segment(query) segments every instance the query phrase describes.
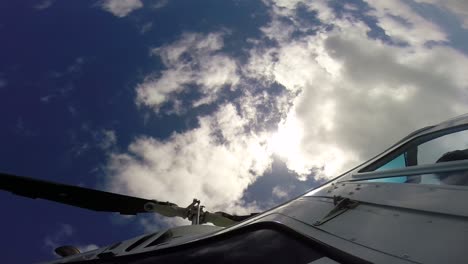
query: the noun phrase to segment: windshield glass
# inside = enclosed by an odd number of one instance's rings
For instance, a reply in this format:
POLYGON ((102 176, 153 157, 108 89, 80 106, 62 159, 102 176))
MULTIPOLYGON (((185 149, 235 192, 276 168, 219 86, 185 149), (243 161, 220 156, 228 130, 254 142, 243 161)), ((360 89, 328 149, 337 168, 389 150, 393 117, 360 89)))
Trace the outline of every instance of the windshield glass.
MULTIPOLYGON (((468 129, 455 132, 447 131, 447 133, 440 136, 416 145, 410 143, 407 147, 403 148, 400 152, 390 154, 363 169, 361 172, 377 172, 390 171, 396 169, 400 169, 408 167, 464 160, 468 160, 468 129)), ((400 174, 380 178, 374 179, 364 180, 370 182, 409 183, 430 184, 467 185, 467 180, 468 174, 461 171, 455 173, 451 172, 447 172, 435 174, 430 173, 407 176, 403 170, 400 174)))
POLYGON ((432 140, 422 144, 418 146, 418 153, 417 157, 418 165, 425 164, 431 164, 445 161, 463 159, 468 159, 468 130, 464 130, 459 132, 446 135, 432 140), (448 155, 453 152, 450 156, 448 155))
POLYGON ((415 146, 410 146, 402 151, 394 158, 385 157, 373 164, 362 170, 362 172, 380 171, 389 170, 421 165, 460 160, 468 160, 468 129, 443 135, 415 146))

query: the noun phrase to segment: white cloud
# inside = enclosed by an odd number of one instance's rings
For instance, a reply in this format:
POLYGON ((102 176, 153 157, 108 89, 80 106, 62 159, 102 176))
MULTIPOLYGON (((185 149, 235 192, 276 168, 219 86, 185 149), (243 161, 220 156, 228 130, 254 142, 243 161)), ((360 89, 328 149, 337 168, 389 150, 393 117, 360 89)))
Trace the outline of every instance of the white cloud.
POLYGON ((287 186, 275 186, 272 190, 272 195, 280 199, 284 199, 289 197, 288 191, 289 192, 293 189, 287 186))
POLYGON ((156 232, 166 228, 169 228, 178 226, 191 225, 191 221, 187 219, 179 218, 180 217, 174 218, 170 218, 162 216, 155 214, 152 215, 148 217, 143 217, 138 219, 139 224, 144 228, 145 232, 151 233, 152 232, 156 232))
POLYGON ((60 224, 60 225, 54 233, 49 235, 45 237, 44 242, 45 246, 51 249, 52 253, 55 248, 56 248, 60 246, 64 246, 61 243, 74 234, 74 230, 72 226, 68 224, 60 224))
POLYGON ((83 57, 77 57, 73 63, 67 67, 67 72, 70 73, 79 73, 82 69, 82 67, 85 62, 85 58, 83 57))
POLYGON ((70 240, 73 240, 72 236, 75 234, 75 230, 71 225, 67 224, 60 224, 55 232, 45 237, 44 242, 45 247, 49 248, 49 249, 53 255, 58 255, 54 252, 56 248, 66 245, 72 245, 77 247, 81 252, 85 252, 97 249, 99 246, 92 244, 79 245, 74 245, 74 243, 70 243, 70 240))
POLYGON ((166 6, 169 2, 168 0, 156 0, 158 1, 154 1, 153 5, 152 3, 152 8, 155 9, 160 9, 166 6))
MULTIPOLYGON (((403 1, 399 0, 389 0, 385 1, 373 0, 365 0, 373 9, 368 13, 378 19, 378 24, 385 32, 389 36, 397 42, 407 42, 413 45, 422 45, 429 41, 447 41, 446 34, 435 24, 428 19, 421 16, 403 1)), ((303 31, 304 25, 300 25, 296 16, 296 11, 299 6, 305 7, 308 11, 317 11, 317 17, 322 23, 329 24, 338 25, 343 22, 336 17, 332 9, 328 5, 329 1, 290 0, 274 0, 265 2, 272 5, 275 15, 282 17, 287 17, 295 22, 296 30, 303 31)), ((453 3, 447 4, 443 4, 453 10, 459 10, 462 5, 459 1, 453 0, 453 3)), ((466 4, 459 13, 463 12, 466 16, 466 4)), ((429 2, 444 2, 436 0, 419 0, 429 2)), ((344 7, 348 9, 354 8, 348 4, 344 7)), ((278 34, 279 38, 285 34, 278 34)))
POLYGON ((70 150, 72 154, 76 157, 83 155, 85 153, 91 149, 91 147, 88 143, 84 142, 81 143, 75 144, 71 150, 70 150))
POLYGON ((365 0, 375 9, 369 13, 378 19, 378 25, 384 29, 386 34, 395 40, 406 42, 412 45, 422 45, 429 41, 447 41, 446 35, 438 26, 427 19, 419 15, 409 6, 403 1, 399 0, 389 0, 385 1, 371 0, 365 0))
POLYGON ((196 106, 209 103, 216 99, 217 92, 224 87, 228 86, 233 90, 239 79, 237 72, 237 65, 235 61, 220 51, 224 44, 222 33, 212 33, 207 35, 192 33, 186 33, 177 41, 172 44, 153 49, 152 54, 159 56, 167 69, 158 74, 150 75, 146 77, 144 82, 138 85, 137 89, 137 103, 149 106, 158 111, 162 104, 170 100, 178 94, 189 88, 189 85, 196 85, 203 97, 193 104, 196 106))
MULTIPOLYGON (((199 117, 199 127, 173 135, 165 141, 143 136, 135 139, 126 153, 114 153, 108 163, 108 181, 110 188, 114 191, 187 205, 195 196, 206 204, 208 209, 240 212, 255 208, 255 204, 245 204, 242 199, 245 189, 269 169, 273 154, 283 160, 289 169, 297 173, 299 179, 304 180, 308 177, 325 178, 335 176, 360 162, 370 158, 413 130, 468 111, 468 76, 463 72, 468 66, 468 58, 462 53, 445 45, 423 45, 428 42, 445 41, 445 34, 437 25, 418 15, 402 2, 368 2, 376 8, 371 14, 377 18, 378 23, 393 40, 407 42, 407 45, 395 45, 367 36, 371 29, 358 17, 336 17, 325 1, 281 1, 268 2, 271 9, 271 21, 259 29, 263 35, 248 41, 255 44, 248 52, 249 58, 245 66, 223 52, 223 33, 200 34, 188 32, 175 42, 153 50, 161 59, 166 69, 148 76, 137 88, 137 104, 152 107, 157 113, 164 103, 173 102, 175 106, 189 86, 199 91, 203 97, 196 103, 182 106, 188 109, 214 101, 225 86, 239 92, 240 96, 223 105, 209 116, 199 117), (303 21, 297 17, 296 9, 298 5, 316 11, 324 24, 315 26, 311 32, 304 29, 303 21), (284 87, 283 93, 275 94, 268 87, 274 84, 284 87), (266 45, 264 39, 274 40, 277 45, 266 45)), ((272 194, 280 198, 287 194, 287 189, 278 185, 272 194)))
POLYGON ((77 109, 72 105, 68 105, 67 109, 69 113, 73 116, 77 116, 78 114, 77 109))
POLYGON ((13 130, 14 132, 21 136, 30 137, 37 136, 37 132, 32 129, 29 123, 24 121, 24 119, 20 116, 19 116, 16 121, 15 126, 14 124, 13 130))
POLYGON ((51 7, 54 2, 53 0, 44 0, 40 2, 34 6, 35 9, 40 10, 44 10, 50 7, 51 7))
POLYGON ((463 27, 468 30, 468 2, 464 0, 416 0, 416 2, 432 4, 442 8, 446 9, 456 15, 462 23, 462 27, 463 27))
POLYGON ((50 95, 42 96, 41 95, 40 100, 41 102, 46 104, 50 102, 52 98, 56 97, 56 95, 54 94, 48 94, 50 95))
POLYGON ((233 105, 228 104, 221 107, 214 115, 199 118, 200 127, 184 133, 174 134, 169 140, 161 141, 147 137, 140 137, 129 146, 129 154, 113 154, 108 166, 109 183, 113 191, 146 197, 163 201, 169 200, 183 206, 190 204, 192 198, 199 198, 211 211, 222 210, 243 212, 242 207, 250 207, 241 202, 243 191, 270 167, 271 161, 267 148, 265 135, 246 132, 246 122, 237 112, 233 105))
POLYGON ((115 132, 116 131, 103 129, 98 133, 95 135, 95 139, 98 141, 98 145, 101 149, 105 150, 109 150, 110 148, 114 147, 117 142, 117 137, 115 132))
POLYGON ((272 8, 273 13, 282 16, 286 16, 294 21, 297 21, 295 15, 296 11, 299 6, 304 7, 309 11, 317 11, 317 17, 323 22, 327 22, 336 17, 333 11, 328 5, 328 1, 324 0, 272 0, 270 1, 264 1, 264 3, 272 8))
MULTIPOLYGON (((290 24, 270 23, 269 27, 284 27, 290 30, 263 30, 265 32, 285 35, 276 36, 266 35, 279 41, 279 46, 267 49, 260 48, 252 51, 249 65, 245 68, 248 76, 279 83, 290 90, 298 92, 291 110, 283 121, 279 125, 279 131, 272 138, 272 145, 276 153, 286 161, 288 167, 304 177, 314 171, 323 177, 333 176, 361 161, 369 158, 414 129, 430 124, 467 111, 467 76, 461 71, 468 66, 468 59, 464 54, 446 46, 437 46, 430 48, 420 45, 426 41, 440 39, 442 35, 437 27, 427 27, 415 30, 419 32, 407 47, 392 46, 379 40, 371 39, 365 34, 370 30, 362 23, 346 19, 327 22, 335 24, 335 29, 293 39, 288 35, 296 29, 290 24)), ((404 6, 399 6, 399 15, 406 14, 406 18, 411 17, 412 21, 420 21, 404 6)))
POLYGON ((131 13, 132 12, 143 7, 143 4, 141 0, 104 0, 100 2, 100 5, 104 10, 109 12, 118 17, 124 17, 131 13))
POLYGON ((143 34, 147 33, 148 32, 152 29, 153 25, 153 23, 152 22, 148 22, 144 24, 140 27, 140 33, 143 34))

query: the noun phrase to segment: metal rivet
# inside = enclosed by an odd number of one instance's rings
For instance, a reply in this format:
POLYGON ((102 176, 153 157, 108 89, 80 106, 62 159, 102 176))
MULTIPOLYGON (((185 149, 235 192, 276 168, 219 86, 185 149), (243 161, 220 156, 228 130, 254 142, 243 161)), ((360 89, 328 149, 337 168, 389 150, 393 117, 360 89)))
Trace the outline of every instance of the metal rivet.
POLYGON ((360 188, 358 187, 356 188, 354 189, 356 190, 360 190, 360 188))

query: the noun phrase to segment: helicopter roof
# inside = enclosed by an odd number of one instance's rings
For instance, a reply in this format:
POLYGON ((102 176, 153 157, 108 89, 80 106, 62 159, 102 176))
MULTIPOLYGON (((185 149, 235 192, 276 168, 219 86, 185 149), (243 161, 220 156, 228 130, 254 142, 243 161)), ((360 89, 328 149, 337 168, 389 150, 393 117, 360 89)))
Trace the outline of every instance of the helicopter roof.
POLYGON ((412 139, 416 137, 432 133, 438 131, 451 128, 455 128, 459 126, 466 125, 468 124, 468 114, 464 114, 444 121, 438 124, 430 126, 425 127, 417 130, 413 132, 399 142, 397 144, 407 140, 412 139))

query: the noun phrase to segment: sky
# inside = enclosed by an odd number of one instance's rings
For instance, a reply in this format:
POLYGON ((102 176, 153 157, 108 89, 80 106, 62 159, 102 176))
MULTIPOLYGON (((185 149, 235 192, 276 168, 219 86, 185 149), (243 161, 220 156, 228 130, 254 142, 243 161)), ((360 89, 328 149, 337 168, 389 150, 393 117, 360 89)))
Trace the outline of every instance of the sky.
MULTIPOLYGON (((239 214, 262 211, 303 193, 369 159, 412 131, 468 112, 468 2, 461 0, 352 0, 348 1, 268 0, 202 0, 126 0, 76 1, 4 1, 0 3, 0 123, 0 171, 20 175, 186 205, 194 198, 199 198, 209 211, 222 211, 239 214)), ((0 192, 2 248, 9 248, 1 255, 5 263, 28 263, 55 258, 53 248, 69 244, 88 250, 166 227, 189 223, 185 220, 167 219, 152 215, 122 216, 115 214, 94 212, 45 201, 27 199, 0 192)))

